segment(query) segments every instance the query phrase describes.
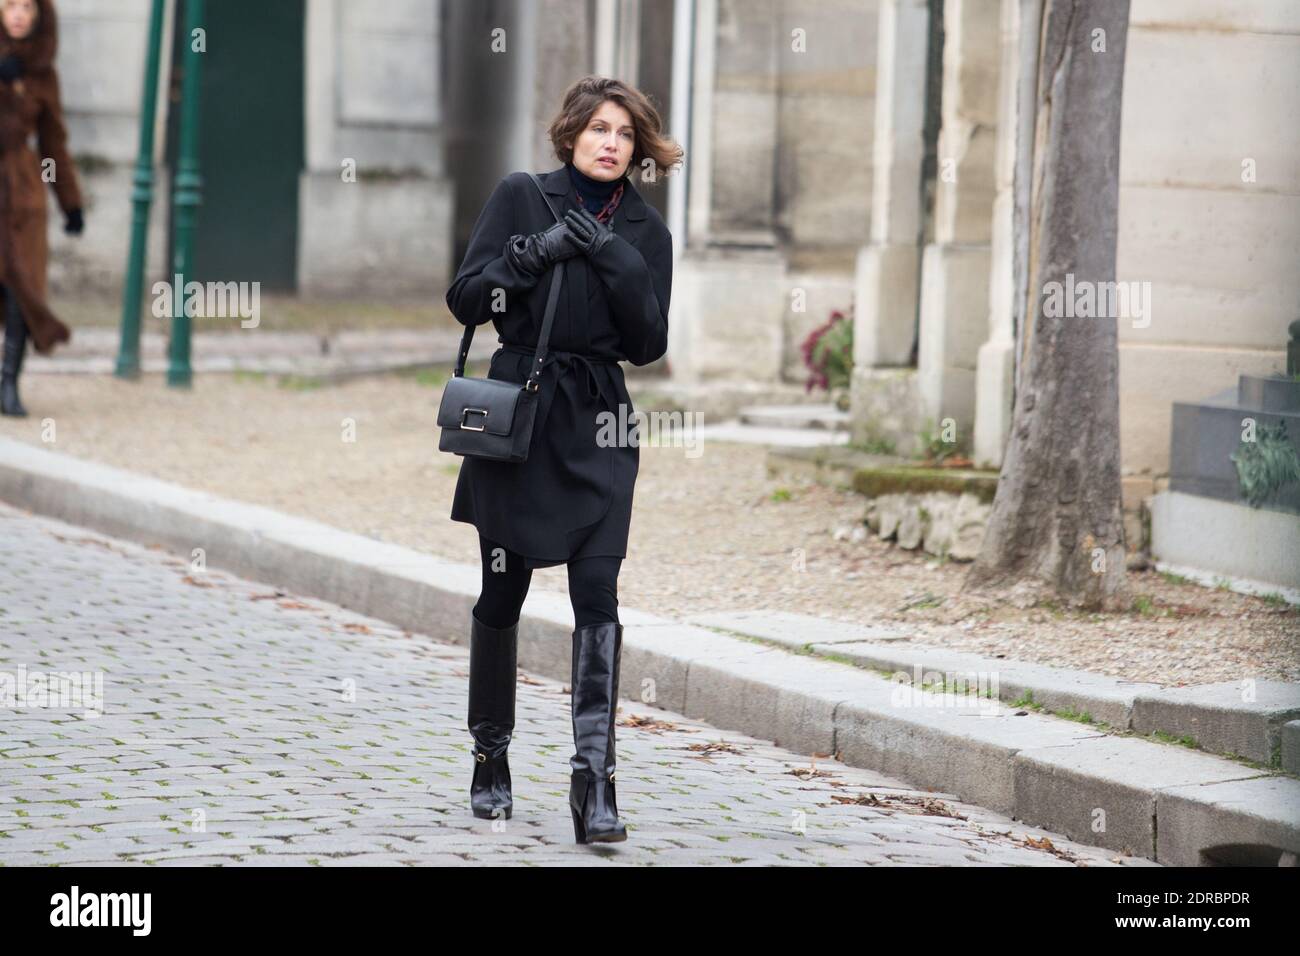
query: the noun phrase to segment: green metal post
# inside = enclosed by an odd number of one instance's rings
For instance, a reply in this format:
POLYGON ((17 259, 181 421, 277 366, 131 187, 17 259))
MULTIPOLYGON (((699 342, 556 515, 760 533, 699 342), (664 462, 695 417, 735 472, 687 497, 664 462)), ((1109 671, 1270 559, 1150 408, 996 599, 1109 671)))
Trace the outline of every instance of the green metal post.
POLYGON ((204 54, 195 50, 196 32, 204 30, 205 0, 184 0, 186 25, 184 38, 181 119, 174 196, 175 220, 173 278, 173 309, 167 378, 168 385, 187 387, 193 382, 190 358, 191 323, 185 312, 185 286, 192 267, 192 248, 197 209, 202 200, 202 180, 199 172, 198 145, 201 99, 201 59, 204 54))
POLYGON ((140 374, 140 314, 147 243, 147 227, 153 195, 153 164, 154 134, 165 0, 152 0, 152 5, 140 115, 139 147, 133 180, 134 185, 132 196, 133 207, 130 246, 126 271, 118 357, 115 373, 119 378, 136 379, 140 374))

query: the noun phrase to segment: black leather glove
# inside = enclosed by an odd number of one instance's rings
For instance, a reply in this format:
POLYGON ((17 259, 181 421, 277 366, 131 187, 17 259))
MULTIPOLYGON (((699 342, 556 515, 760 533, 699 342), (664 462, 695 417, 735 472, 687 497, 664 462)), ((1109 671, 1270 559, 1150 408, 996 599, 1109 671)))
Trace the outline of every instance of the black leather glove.
POLYGON ((599 221, 594 215, 584 208, 575 208, 567 211, 564 218, 570 229, 572 239, 583 253, 589 257, 595 256, 606 244, 614 239, 615 234, 610 226, 599 221))
POLYGON ((573 237, 567 224, 561 220, 548 229, 527 236, 519 235, 512 236, 507 244, 507 254, 519 269, 540 277, 554 262, 576 256, 580 249, 573 243, 573 237))
POLYGON ((7 82, 11 82, 23 74, 23 65, 21 60, 16 56, 11 55, 0 58, 0 80, 7 82))
POLYGON ((77 235, 81 234, 84 228, 84 219, 82 209, 78 208, 70 210, 66 213, 64 230, 66 234, 77 235))

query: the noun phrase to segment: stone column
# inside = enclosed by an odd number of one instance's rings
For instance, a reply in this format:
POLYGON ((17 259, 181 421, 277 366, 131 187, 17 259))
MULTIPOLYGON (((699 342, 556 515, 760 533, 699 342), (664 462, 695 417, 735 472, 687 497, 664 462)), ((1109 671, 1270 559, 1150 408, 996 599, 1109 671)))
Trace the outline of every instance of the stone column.
POLYGON ((334 170, 336 153, 334 141, 335 78, 338 67, 338 0, 306 0, 304 42, 305 79, 304 84, 304 140, 306 169, 319 171, 334 170))
POLYGON ((925 248, 922 267, 918 388, 922 415, 938 431, 948 419, 956 423, 956 441, 970 448, 975 412, 975 380, 978 351, 988 331, 991 224, 995 190, 994 175, 998 98, 999 52, 998 0, 945 0, 941 127, 938 141, 934 241, 925 248))
MULTIPOLYGON (((586 5, 565 0, 516 0, 522 15, 527 16, 533 49, 531 62, 520 71, 525 83, 531 84, 530 99, 532 106, 531 124, 534 131, 534 169, 550 171, 561 165, 555 154, 547 133, 548 127, 562 105, 563 94, 576 79, 593 70, 594 23, 586 5)), ((628 29, 625 23, 618 26, 619 37, 628 29)))
POLYGON ((973 459, 978 467, 1000 468, 1011 426, 1015 360, 1015 282, 1014 275, 1015 241, 1014 231, 1015 181, 1018 136, 1025 134, 1025 118, 1018 113, 1018 88, 1022 81, 1021 46, 1022 7, 1037 4, 1041 0, 1001 0, 1000 21, 1000 47, 1001 67, 999 76, 997 140, 994 174, 996 191, 993 208, 990 256, 988 339, 979 347, 976 371, 973 459))
POLYGON ((594 72, 600 75, 618 78, 635 83, 639 74, 639 28, 641 13, 641 0, 595 0, 593 10, 594 72))
POLYGON ((779 5, 772 0, 738 3, 733 0, 698 0, 696 7, 694 81, 692 86, 691 175, 687 243, 690 253, 681 259, 674 280, 670 351, 673 378, 686 384, 716 378, 776 383, 781 371, 784 299, 784 258, 777 248, 775 182, 778 145, 779 5))
POLYGON ((442 97, 440 87, 440 2, 392 4, 377 0, 307 0, 305 30, 305 113, 306 163, 299 185, 298 273, 300 290, 309 295, 436 295, 445 289, 451 268, 452 190, 444 175, 442 97))
POLYGON ((922 224, 921 188, 928 23, 927 0, 880 0, 870 243, 858 252, 855 286, 855 374, 868 372, 874 366, 906 365, 910 357, 917 310, 917 277, 920 266, 919 238, 922 224))
POLYGON ((910 454, 918 416, 914 372, 908 367, 916 324, 921 235, 923 220, 922 193, 926 78, 929 19, 927 0, 882 0, 879 4, 873 154, 873 190, 871 210, 871 242, 858 251, 854 283, 854 365, 851 393, 852 437, 856 443, 889 442, 880 448, 910 454))

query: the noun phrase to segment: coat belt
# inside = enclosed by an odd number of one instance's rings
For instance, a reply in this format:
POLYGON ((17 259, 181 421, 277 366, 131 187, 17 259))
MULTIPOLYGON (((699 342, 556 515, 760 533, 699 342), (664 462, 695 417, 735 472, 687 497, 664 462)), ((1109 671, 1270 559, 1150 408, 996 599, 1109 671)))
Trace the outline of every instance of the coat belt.
MULTIPOLYGON (((600 380, 594 369, 593 364, 618 365, 618 360, 586 353, 549 349, 542 363, 542 368, 554 363, 559 363, 562 371, 576 363, 586 369, 589 394, 593 399, 602 397, 603 393, 600 380)), ((535 355, 536 349, 510 344, 502 345, 503 350, 518 354, 535 355)))
MULTIPOLYGON (((560 350, 548 349, 542 364, 543 371, 548 365, 557 364, 561 367, 559 374, 575 365, 581 365, 585 371, 589 395, 593 399, 605 398, 612 410, 618 403, 605 394, 603 385, 592 364, 618 365, 618 360, 584 353, 560 350)), ((550 403, 543 390, 543 401, 538 413, 536 425, 538 429, 542 428, 549 414, 550 403)), ((501 347, 504 351, 531 356, 535 355, 536 349, 512 344, 506 344, 501 347)))

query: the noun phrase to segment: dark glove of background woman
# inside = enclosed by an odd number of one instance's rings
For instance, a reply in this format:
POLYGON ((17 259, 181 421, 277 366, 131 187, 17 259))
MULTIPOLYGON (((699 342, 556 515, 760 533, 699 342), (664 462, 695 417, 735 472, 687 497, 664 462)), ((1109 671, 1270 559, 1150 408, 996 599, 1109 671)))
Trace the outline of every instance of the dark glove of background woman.
POLYGON ((572 236, 566 223, 559 222, 547 229, 527 236, 513 235, 507 243, 507 254, 519 269, 538 276, 544 273, 553 262, 576 256, 579 250, 572 240, 572 236))
POLYGON ((574 241, 588 257, 594 256, 609 242, 613 240, 615 234, 609 225, 601 222, 585 208, 569 209, 565 214, 565 221, 568 225, 574 241))
POLYGON ((6 82, 10 82, 22 75, 23 69, 22 61, 17 56, 9 55, 10 56, 0 57, 0 79, 6 82))
POLYGON ((65 233, 73 235, 77 235, 81 234, 84 228, 84 224, 83 211, 78 208, 67 211, 65 219, 65 233))

